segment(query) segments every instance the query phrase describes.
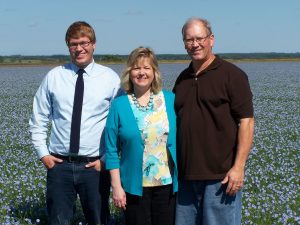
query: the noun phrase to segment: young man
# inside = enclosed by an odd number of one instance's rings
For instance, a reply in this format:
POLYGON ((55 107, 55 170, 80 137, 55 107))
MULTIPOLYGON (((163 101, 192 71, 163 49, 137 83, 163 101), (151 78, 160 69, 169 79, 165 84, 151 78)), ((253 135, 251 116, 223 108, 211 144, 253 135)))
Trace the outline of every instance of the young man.
POLYGON ((216 224, 229 225, 239 225, 241 221, 241 189, 243 185, 245 165, 249 154, 253 139, 254 125, 252 95, 246 74, 236 66, 219 58, 212 53, 212 48, 214 44, 214 36, 208 21, 200 18, 191 18, 183 25, 182 32, 185 49, 193 61, 178 77, 173 90, 175 94, 175 108, 178 118, 178 155, 179 185, 176 213, 176 225, 190 225, 195 224, 212 225, 216 224))
POLYGON ((103 159, 104 152, 103 133, 107 115, 110 104, 119 91, 119 76, 110 69, 94 62, 93 55, 96 45, 96 39, 94 30, 88 23, 79 21, 71 24, 66 33, 65 40, 69 50, 71 62, 53 69, 47 74, 34 97, 33 108, 33 113, 29 123, 33 144, 39 158, 47 169, 47 206, 49 217, 49 224, 70 224, 73 214, 74 204, 78 193, 86 220, 89 225, 101 224, 101 195, 98 188, 103 184, 99 171, 104 170, 103 159), (48 147, 46 143, 49 121, 51 121, 51 133, 48 147))

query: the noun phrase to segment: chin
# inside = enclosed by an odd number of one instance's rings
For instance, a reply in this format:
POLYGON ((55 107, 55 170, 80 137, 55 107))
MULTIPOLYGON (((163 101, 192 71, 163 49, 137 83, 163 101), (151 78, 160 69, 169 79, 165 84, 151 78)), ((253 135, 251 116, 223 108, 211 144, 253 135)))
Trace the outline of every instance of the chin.
POLYGON ((89 63, 85 60, 75 60, 74 62, 77 66, 82 67, 87 65, 89 63))

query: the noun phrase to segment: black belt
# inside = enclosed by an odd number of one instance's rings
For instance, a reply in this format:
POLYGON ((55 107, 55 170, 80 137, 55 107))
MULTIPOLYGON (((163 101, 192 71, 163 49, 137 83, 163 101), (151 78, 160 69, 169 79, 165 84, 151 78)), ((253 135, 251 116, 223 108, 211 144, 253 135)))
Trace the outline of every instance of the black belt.
POLYGON ((66 156, 58 154, 53 153, 49 153, 53 156, 57 158, 61 159, 65 161, 79 163, 86 163, 93 162, 99 159, 99 157, 95 156, 97 157, 93 157, 77 156, 66 156))

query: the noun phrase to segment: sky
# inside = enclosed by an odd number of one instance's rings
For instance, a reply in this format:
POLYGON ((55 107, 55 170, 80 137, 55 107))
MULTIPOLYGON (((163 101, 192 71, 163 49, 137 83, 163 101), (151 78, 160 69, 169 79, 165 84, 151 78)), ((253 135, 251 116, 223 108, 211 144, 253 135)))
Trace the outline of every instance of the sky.
POLYGON ((292 53, 300 52, 300 0, 154 0, 150 1, 126 0, 32 0, 0 0, 0 56, 13 55, 44 55, 69 54, 64 41, 65 33, 70 24, 76 21, 85 21, 92 25, 96 33, 97 40, 95 54, 128 54, 135 48, 141 46, 150 47, 158 54, 185 54, 181 33, 182 26, 189 17, 201 17, 210 21, 215 38, 215 44, 212 50, 216 53, 241 53, 274 52, 292 53))

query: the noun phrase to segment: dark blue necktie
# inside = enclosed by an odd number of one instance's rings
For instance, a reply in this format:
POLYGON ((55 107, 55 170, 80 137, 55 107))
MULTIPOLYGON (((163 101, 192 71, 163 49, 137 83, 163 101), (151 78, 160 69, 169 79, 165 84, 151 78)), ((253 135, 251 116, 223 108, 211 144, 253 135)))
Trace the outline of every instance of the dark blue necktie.
POLYGON ((84 87, 83 74, 85 72, 83 69, 79 69, 77 73, 78 75, 75 87, 74 101, 73 106, 72 120, 71 124, 70 145, 70 155, 78 154, 79 150, 80 140, 80 129, 81 121, 82 107, 84 91, 84 87))

